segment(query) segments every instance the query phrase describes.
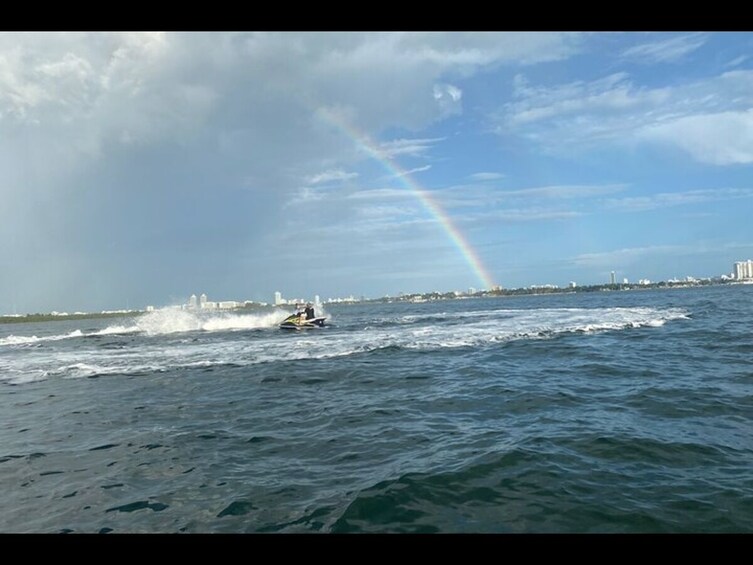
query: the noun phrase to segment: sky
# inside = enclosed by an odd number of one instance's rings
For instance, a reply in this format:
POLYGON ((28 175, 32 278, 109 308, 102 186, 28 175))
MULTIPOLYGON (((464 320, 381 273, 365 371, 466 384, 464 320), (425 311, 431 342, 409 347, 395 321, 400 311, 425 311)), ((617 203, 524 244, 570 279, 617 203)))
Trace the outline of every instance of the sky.
POLYGON ((0 313, 101 310, 174 304, 204 292, 213 300, 272 301, 275 290, 287 297, 378 297, 406 293, 554 284, 603 284, 614 270, 619 281, 730 274, 735 261, 753 258, 753 33, 486 33, 326 32, 202 33, 32 33, 0 32, 0 313))

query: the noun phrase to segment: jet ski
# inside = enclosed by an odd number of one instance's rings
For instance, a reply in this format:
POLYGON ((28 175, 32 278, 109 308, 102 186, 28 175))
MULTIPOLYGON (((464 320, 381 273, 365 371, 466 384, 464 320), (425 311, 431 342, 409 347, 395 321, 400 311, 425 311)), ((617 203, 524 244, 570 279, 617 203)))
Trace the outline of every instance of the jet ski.
POLYGON ((300 330, 314 328, 319 328, 324 326, 325 317, 318 317, 307 319, 303 315, 293 314, 284 319, 279 325, 280 329, 295 330, 300 330))

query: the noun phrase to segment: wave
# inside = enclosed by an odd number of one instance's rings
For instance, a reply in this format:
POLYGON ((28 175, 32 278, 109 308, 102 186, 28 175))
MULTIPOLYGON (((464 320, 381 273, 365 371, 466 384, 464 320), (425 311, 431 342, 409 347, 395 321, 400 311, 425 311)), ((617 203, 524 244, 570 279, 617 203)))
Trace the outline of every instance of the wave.
POLYGON ((43 337, 11 335, 0 339, 0 345, 18 346, 79 337, 85 337, 132 334, 136 333, 154 336, 183 332, 200 331, 214 332, 219 331, 231 331, 270 328, 276 327, 289 313, 282 311, 241 315, 233 313, 209 314, 198 313, 166 308, 144 314, 136 319, 134 325, 112 325, 100 330, 86 333, 76 330, 69 333, 43 337))
POLYGON ((143 315, 138 318, 134 326, 110 326, 92 335, 106 335, 136 333, 141 333, 151 336, 194 331, 225 331, 270 328, 275 326, 281 322, 287 314, 278 312, 239 315, 234 313, 228 313, 207 315, 202 313, 171 309, 160 309, 143 315))
POLYGON ((166 342, 152 337, 180 332, 226 332, 275 327, 286 313, 279 311, 244 315, 228 314, 197 315, 191 312, 167 310, 153 312, 136 319, 133 326, 114 325, 87 335, 78 330, 68 334, 46 338, 9 336, 5 343, 21 346, 44 339, 64 339, 70 337, 137 333, 142 338, 115 352, 100 346, 100 340, 84 340, 68 351, 56 352, 55 356, 37 349, 7 359, 9 365, 0 360, 0 380, 17 382, 46 377, 74 378, 113 374, 139 374, 230 365, 243 367, 264 363, 340 358, 382 351, 427 351, 460 348, 481 348, 496 347, 505 342, 537 339, 551 339, 561 335, 660 327, 669 321, 688 318, 687 311, 675 308, 551 308, 547 309, 503 309, 419 317, 411 323, 365 326, 346 320, 342 326, 290 335, 279 332, 263 332, 252 336, 229 334, 219 340, 204 340, 200 336, 166 342))
POLYGON ((38 337, 36 335, 28 336, 20 336, 10 335, 4 338, 0 338, 0 345, 26 345, 49 341, 56 341, 70 338, 81 337, 85 334, 80 330, 75 330, 70 333, 50 336, 38 337))

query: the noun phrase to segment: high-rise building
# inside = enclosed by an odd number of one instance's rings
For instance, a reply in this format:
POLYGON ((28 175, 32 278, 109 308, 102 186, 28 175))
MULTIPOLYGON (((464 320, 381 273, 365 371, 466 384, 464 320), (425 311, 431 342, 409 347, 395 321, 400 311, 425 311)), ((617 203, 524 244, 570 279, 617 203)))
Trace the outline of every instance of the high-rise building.
POLYGON ((753 278, 753 260, 748 259, 750 260, 744 261, 735 262, 734 267, 734 271, 735 279, 740 280, 749 279, 753 278))
POLYGON ((204 293, 202 293, 199 298, 200 309, 201 308, 205 308, 207 304, 207 295, 204 293))
POLYGON ((274 304, 277 305, 281 305, 282 303, 282 297, 281 292, 277 291, 274 294, 274 304))
POLYGON ((319 306, 321 305, 320 297, 319 295, 315 295, 314 300, 314 305, 318 307, 319 306))
POLYGON ((611 285, 615 285, 616 284, 615 271, 611 271, 610 278, 610 283, 611 285))
POLYGON ((197 306, 197 296, 194 294, 192 294, 189 299, 189 300, 188 304, 190 308, 196 308, 197 306))

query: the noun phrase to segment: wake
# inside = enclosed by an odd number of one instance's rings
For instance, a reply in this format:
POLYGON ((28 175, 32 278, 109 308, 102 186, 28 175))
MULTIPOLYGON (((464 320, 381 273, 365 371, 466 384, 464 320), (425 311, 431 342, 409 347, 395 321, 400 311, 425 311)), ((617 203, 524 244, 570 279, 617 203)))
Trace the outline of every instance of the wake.
POLYGON ((210 314, 165 308, 144 314, 135 319, 132 325, 115 324, 100 330, 86 333, 79 329, 68 333, 49 336, 22 336, 10 335, 0 339, 0 346, 26 346, 46 342, 85 337, 136 334, 155 336, 196 331, 214 332, 225 331, 235 331, 274 328, 290 313, 283 310, 271 312, 247 314, 223 313, 219 314, 215 313, 210 314))

